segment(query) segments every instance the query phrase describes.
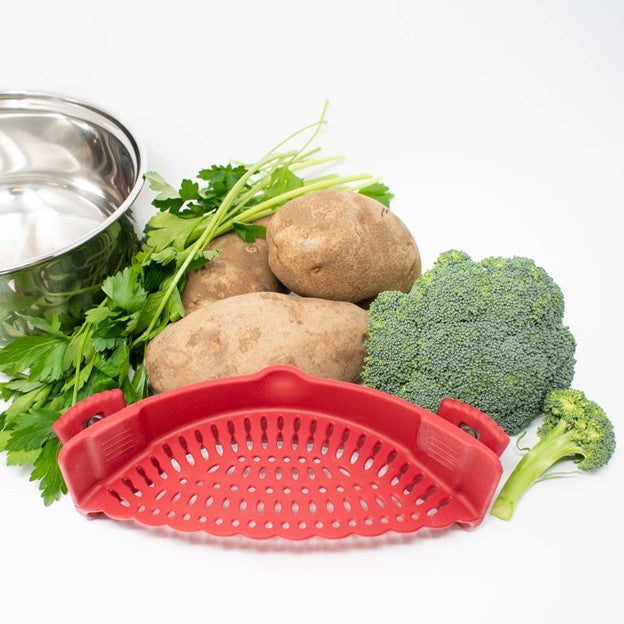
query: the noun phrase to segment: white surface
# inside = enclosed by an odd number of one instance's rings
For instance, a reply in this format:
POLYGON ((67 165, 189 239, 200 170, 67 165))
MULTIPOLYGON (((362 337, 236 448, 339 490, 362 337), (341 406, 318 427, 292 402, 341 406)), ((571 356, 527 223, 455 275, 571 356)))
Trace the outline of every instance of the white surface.
MULTIPOLYGON (((548 269, 566 292, 567 320, 579 341, 576 384, 606 407, 622 440, 621 224, 624 160, 624 6, 618 2, 307 2, 106 2, 9 3, 2 11, 0 88, 51 90, 89 99, 118 113, 146 143, 150 166, 174 181, 228 157, 251 160, 282 136, 315 118, 325 97, 331 99, 330 122, 320 143, 349 156, 343 171, 370 170, 383 176, 397 196, 393 208, 411 227, 421 247, 426 267, 442 250, 457 246, 475 255, 530 255, 548 269)), ((109 521, 86 522, 67 499, 45 510, 34 487, 18 469, 0 467, 0 621, 5 622, 410 622, 615 622, 621 609, 623 448, 599 475, 547 481, 531 490, 508 525, 490 517, 473 533, 455 530, 401 540, 381 539, 372 548, 352 543, 292 547, 159 536, 109 521)), ((512 448, 503 456, 507 470, 519 459, 512 448)), ((143 193, 142 204, 146 212, 150 193, 143 193)))

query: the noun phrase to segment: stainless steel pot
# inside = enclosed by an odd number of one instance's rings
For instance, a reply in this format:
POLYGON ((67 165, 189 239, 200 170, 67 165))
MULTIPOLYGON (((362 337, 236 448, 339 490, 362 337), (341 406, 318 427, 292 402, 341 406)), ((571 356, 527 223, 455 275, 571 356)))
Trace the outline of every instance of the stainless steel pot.
POLYGON ((124 125, 107 113, 87 103, 54 95, 34 93, 0 92, 0 343, 29 332, 34 328, 24 316, 49 319, 57 313, 66 329, 81 321, 84 312, 102 297, 100 287, 103 280, 127 264, 138 243, 129 210, 142 188, 145 159, 141 147, 124 125))

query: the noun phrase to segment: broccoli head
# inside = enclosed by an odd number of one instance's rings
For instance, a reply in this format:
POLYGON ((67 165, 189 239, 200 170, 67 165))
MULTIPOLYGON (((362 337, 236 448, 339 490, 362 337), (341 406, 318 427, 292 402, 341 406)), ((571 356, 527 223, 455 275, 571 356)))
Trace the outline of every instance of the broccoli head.
POLYGON ((527 452, 518 464, 503 487, 492 508, 492 514, 504 520, 510 519, 518 501, 523 494, 535 481, 540 479, 557 462, 566 458, 575 460, 582 470, 592 470, 607 464, 614 452, 616 443, 613 426, 601 407, 593 401, 588 400, 582 392, 572 389, 552 390, 547 396, 544 405, 545 418, 538 430, 539 442, 527 452))
POLYGON ((511 435, 522 431, 540 412, 546 395, 552 388, 568 388, 573 378, 575 339, 563 322, 564 302, 562 292, 549 275, 528 258, 489 258, 476 262, 463 252, 453 250, 442 253, 432 268, 416 281, 411 293, 382 292, 370 306, 370 336, 367 344, 368 352, 362 376, 364 384, 417 403, 435 412, 443 398, 452 397, 474 405, 489 414, 511 435))

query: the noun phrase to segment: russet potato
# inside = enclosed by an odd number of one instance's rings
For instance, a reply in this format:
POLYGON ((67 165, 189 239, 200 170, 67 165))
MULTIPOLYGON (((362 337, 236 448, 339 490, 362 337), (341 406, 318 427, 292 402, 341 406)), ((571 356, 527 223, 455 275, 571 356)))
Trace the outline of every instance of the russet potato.
POLYGON ((359 377, 365 353, 364 343, 368 330, 368 314, 353 303, 299 297, 277 293, 257 292, 232 297, 204 305, 177 322, 170 325, 151 341, 146 351, 146 362, 149 379, 153 388, 160 392, 184 385, 210 379, 251 373, 273 364, 287 364, 295 366, 312 375, 355 382, 359 377))
POLYGON ((329 190, 310 193, 287 202, 272 218, 267 230, 268 259, 271 270, 286 287, 300 295, 335 300, 357 302, 373 297, 383 290, 396 290, 408 292, 421 271, 420 255, 416 242, 403 222, 392 212, 376 200, 351 191, 329 190))
MULTIPOLYGON (((254 243, 245 243, 234 231, 214 239, 207 249, 220 249, 219 255, 204 266, 188 274, 186 284, 182 294, 183 305, 188 313, 206 303, 250 292, 267 291, 284 292, 284 288, 270 270, 268 262, 268 249, 266 239, 258 237, 254 243)), ((256 222, 265 226, 270 222, 270 217, 256 222)))

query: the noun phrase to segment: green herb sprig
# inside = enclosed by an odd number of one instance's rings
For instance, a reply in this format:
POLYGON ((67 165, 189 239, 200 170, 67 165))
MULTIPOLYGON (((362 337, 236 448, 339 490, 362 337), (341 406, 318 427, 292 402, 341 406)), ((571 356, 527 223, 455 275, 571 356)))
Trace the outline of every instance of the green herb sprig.
POLYGON ((205 249, 215 238, 233 230, 245 241, 252 242, 265 234, 264 228, 253 222, 272 214, 287 201, 313 191, 342 188, 369 195, 388 205, 392 195, 385 186, 368 174, 341 176, 333 173, 309 179, 299 176, 302 170, 335 163, 339 156, 320 157, 320 149, 310 147, 325 122, 326 103, 318 120, 287 137, 253 164, 214 165, 199 172, 196 180, 184 179, 177 190, 154 171, 144 175, 151 189, 158 193, 152 203, 159 210, 146 225, 142 246, 125 268, 104 280, 102 287, 104 298, 100 304, 88 310, 83 323, 69 331, 64 331, 57 315, 48 321, 40 318, 23 317, 34 335, 17 338, 0 351, 0 371, 10 378, 0 385, 0 396, 12 404, 0 415, 0 451, 6 450, 8 465, 32 464, 31 480, 37 480, 46 506, 67 491, 57 464, 60 443, 51 427, 62 413, 77 402, 95 393, 120 387, 128 403, 136 402, 150 394, 144 359, 146 344, 170 323, 186 315, 181 299, 186 274, 210 262, 219 252, 205 249), (299 149, 285 149, 302 137, 299 149))

